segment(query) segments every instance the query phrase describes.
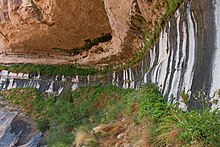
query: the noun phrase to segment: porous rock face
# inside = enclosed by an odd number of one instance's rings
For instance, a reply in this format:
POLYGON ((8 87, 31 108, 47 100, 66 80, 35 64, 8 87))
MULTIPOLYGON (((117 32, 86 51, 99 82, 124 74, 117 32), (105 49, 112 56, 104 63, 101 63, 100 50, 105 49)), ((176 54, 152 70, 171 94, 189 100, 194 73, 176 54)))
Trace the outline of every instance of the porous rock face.
POLYGON ((0 5, 1 9, 0 10, 0 21, 1 39, 2 43, 1 48, 1 53, 12 54, 32 54, 49 53, 53 52, 52 48, 71 48, 83 45, 84 40, 101 36, 103 32, 104 33, 111 33, 111 29, 109 25, 108 20, 104 9, 104 3, 100 0, 85 0, 87 1, 79 0, 70 1, 54 0, 1 0, 0 5))
MULTIPOLYGON (((142 45, 143 33, 144 28, 147 22, 146 19, 150 13, 147 12, 149 3, 143 0, 73 0, 18 0, 0 0, 0 63, 33 63, 56 64, 81 64, 86 65, 91 64, 118 63, 124 59, 132 56, 142 45), (107 34, 110 35, 110 39, 106 40, 99 40, 107 34), (88 42, 92 43, 95 39, 100 41, 97 42, 88 47, 88 42), (124 51, 129 50, 129 52, 124 51)), ((158 19, 161 15, 157 16, 155 14, 153 19, 158 19)), ((153 0, 152 4, 158 1, 159 0, 153 0)))

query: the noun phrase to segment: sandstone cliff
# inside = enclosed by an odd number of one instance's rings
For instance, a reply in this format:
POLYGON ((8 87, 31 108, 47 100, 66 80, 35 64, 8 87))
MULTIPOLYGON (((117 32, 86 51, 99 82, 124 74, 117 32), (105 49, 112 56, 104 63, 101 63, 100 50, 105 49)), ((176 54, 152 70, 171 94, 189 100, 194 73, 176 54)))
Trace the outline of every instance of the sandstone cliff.
POLYGON ((0 63, 34 63, 59 64, 63 63, 88 65, 91 64, 98 64, 121 63, 132 57, 142 46, 143 34, 144 31, 150 31, 153 25, 160 19, 164 12, 163 8, 164 4, 158 0, 154 0, 150 2, 146 2, 145 0, 88 0, 77 0, 73 1, 69 0, 65 1, 55 0, 0 0, 0 63), (161 10, 161 5, 163 6, 161 10))

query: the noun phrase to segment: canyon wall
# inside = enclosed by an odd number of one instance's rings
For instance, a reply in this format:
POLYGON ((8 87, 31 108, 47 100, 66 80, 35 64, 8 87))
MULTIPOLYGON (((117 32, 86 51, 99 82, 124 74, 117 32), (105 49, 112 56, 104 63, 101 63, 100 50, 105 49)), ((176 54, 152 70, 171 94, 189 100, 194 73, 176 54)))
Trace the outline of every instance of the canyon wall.
MULTIPOLYGON (((156 83, 168 102, 173 102, 177 101, 180 103, 179 107, 186 111, 187 109, 204 108, 206 102, 211 102, 212 109, 220 108, 220 73, 220 0, 191 0, 182 4, 173 17, 168 22, 160 34, 157 44, 145 55, 140 63, 123 71, 119 71, 103 75, 91 75, 83 76, 77 75, 72 77, 58 76, 51 76, 28 73, 15 73, 4 70, 0 71, 0 90, 8 90, 14 88, 19 88, 32 87, 36 88, 41 92, 54 95, 58 95, 69 88, 75 89, 81 86, 108 85, 108 84, 115 85, 119 87, 139 89, 143 85, 147 83, 156 83), (188 105, 184 101, 184 95, 190 98, 188 105)), ((0 0, 0 63, 67 63, 67 60, 75 60, 76 56, 69 56, 64 58, 60 58, 60 53, 54 53, 50 52, 52 45, 58 48, 71 48, 75 45, 83 45, 87 39, 99 37, 103 34, 110 33, 113 38, 107 43, 100 43, 100 47, 107 49, 113 48, 110 52, 120 52, 123 42, 131 41, 127 35, 130 33, 140 39, 134 43, 137 48, 141 47, 142 41, 142 35, 137 35, 142 32, 135 29, 131 29, 132 22, 129 19, 132 13, 138 10, 132 11, 133 4, 138 4, 138 8, 144 12, 146 7, 142 7, 144 2, 140 0, 133 3, 123 0, 117 5, 116 1, 110 0, 81 2, 82 5, 77 5, 79 1, 70 2, 63 5, 62 1, 56 1, 48 0, 44 1, 38 0, 33 1, 25 0, 0 0), (66 8, 74 6, 74 12, 66 8), (83 17, 88 23, 81 23, 83 17), (131 22, 131 24, 126 26, 126 22, 131 22), (98 5, 100 9, 93 9, 98 5), (122 15, 124 19, 120 19, 120 15, 122 15), (55 54, 58 56, 52 56, 49 54, 55 54), (52 6, 57 4, 57 8, 52 6), (90 7, 92 9, 84 9, 90 7)), ((41 139, 42 133, 31 134, 28 139, 24 136, 25 132, 18 130, 15 124, 18 124, 16 117, 21 117, 17 110, 9 110, 17 112, 8 112, 8 104, 0 100, 1 107, 4 111, 0 110, 0 146, 36 146, 41 139), (25 137, 25 141, 19 144, 20 139, 25 137)), ((93 57, 95 56, 99 59, 113 54, 107 52, 102 54, 90 53, 85 61, 81 59, 79 63, 94 62, 93 57)), ((150 17, 148 13, 142 13, 144 18, 150 17)), ((132 40, 136 38, 130 36, 132 40)))
POLYGON ((143 44, 143 31, 152 28, 153 24, 160 20, 160 19, 164 13, 164 4, 155 0, 152 2, 147 2, 143 0, 123 0, 119 1, 115 0, 77 0, 73 1, 69 0, 65 1, 61 0, 0 0, 0 63, 31 63, 35 64, 39 63, 44 64, 61 64, 100 65, 100 66, 112 63, 116 64, 125 62, 141 48, 143 44), (154 13, 154 18, 150 15, 154 13))
MULTIPOLYGON (((133 88, 138 89, 145 83, 153 83, 157 84, 163 94, 167 99, 167 101, 177 101, 182 102, 183 100, 182 94, 185 93, 191 98, 187 108, 203 108, 206 101, 212 102, 212 107, 216 108, 220 106, 219 98, 220 80, 219 74, 220 52, 219 34, 220 30, 219 26, 220 22, 220 2, 216 0, 209 1, 205 0, 196 1, 192 0, 182 4, 173 17, 166 25, 161 33, 157 44, 150 50, 139 64, 126 70, 116 72, 105 75, 95 75, 68 77, 50 77, 52 78, 36 75, 24 75, 16 73, 9 73, 6 71, 2 71, 1 82, 0 89, 8 89, 18 87, 36 87, 42 92, 56 93, 59 94, 68 85, 74 89, 80 86, 88 85, 111 84, 126 88, 133 88)), ((187 106, 183 104, 181 107, 186 110, 187 106)))
POLYGON ((150 52, 151 54, 150 69, 145 77, 145 82, 150 82, 157 83, 167 98, 175 97, 179 98, 181 92, 185 92, 191 95, 189 106, 195 108, 202 107, 202 104, 205 100, 206 96, 213 97, 215 92, 220 88, 216 81, 220 80, 214 76, 218 73, 214 70, 218 65, 215 57, 220 47, 217 43, 219 39, 217 35, 219 22, 215 19, 219 19, 219 1, 208 1, 202 0, 200 1, 192 1, 183 5, 176 13, 174 18, 168 23, 166 28, 161 33, 159 42, 150 52))
POLYGON ((52 48, 64 48, 70 49, 74 47, 82 46, 85 40, 102 36, 102 34, 111 33, 111 29, 109 23, 108 18, 105 11, 103 1, 101 0, 79 1, 81 0, 73 1, 66 1, 66 2, 58 0, 1 0, 0 3, 1 10, 0 13, 0 20, 1 38, 2 36, 1 42, 5 41, 6 46, 1 46, 0 52, 3 52, 7 54, 38 54, 42 53, 46 54, 52 52, 52 48))

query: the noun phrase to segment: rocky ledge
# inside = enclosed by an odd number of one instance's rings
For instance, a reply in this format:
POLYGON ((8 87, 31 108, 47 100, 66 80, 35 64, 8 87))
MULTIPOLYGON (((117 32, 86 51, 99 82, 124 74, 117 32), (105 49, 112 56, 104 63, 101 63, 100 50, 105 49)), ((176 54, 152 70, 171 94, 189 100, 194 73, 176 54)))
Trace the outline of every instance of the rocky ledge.
POLYGON ((59 0, 0 0, 0 63, 26 63, 61 64, 71 64, 92 65, 97 64, 102 65, 114 63, 115 64, 126 62, 130 58, 142 47, 143 41, 143 32, 152 30, 153 25, 157 24, 160 19, 165 12, 164 8, 165 4, 159 0, 153 0, 149 1, 143 0, 91 0, 87 1, 77 0, 73 1, 69 0, 65 1, 65 3, 59 0))
POLYGON ((9 103, 5 102, 1 97, 0 100, 0 147, 15 147, 13 146, 22 147, 31 147, 44 146, 45 142, 42 137, 43 137, 41 132, 38 132, 32 119, 22 114, 19 108, 12 107, 9 103))

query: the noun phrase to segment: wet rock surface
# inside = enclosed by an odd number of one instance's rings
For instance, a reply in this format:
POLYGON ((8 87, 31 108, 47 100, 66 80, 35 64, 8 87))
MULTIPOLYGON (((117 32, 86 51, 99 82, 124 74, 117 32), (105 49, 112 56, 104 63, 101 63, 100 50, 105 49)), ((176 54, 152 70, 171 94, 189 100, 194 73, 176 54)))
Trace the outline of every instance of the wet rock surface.
POLYGON ((80 86, 106 84, 111 84, 126 88, 140 88, 143 83, 153 83, 157 84, 168 101, 172 97, 181 102, 181 93, 184 92, 193 98, 190 101, 189 106, 193 108, 200 108, 204 97, 208 97, 211 102, 213 99, 218 100, 216 104, 212 104, 215 108, 220 106, 218 91, 220 88, 219 66, 220 52, 220 32, 219 24, 220 22, 219 14, 220 5, 219 1, 193 1, 186 1, 176 12, 174 17, 169 21, 164 29, 161 33, 158 42, 143 59, 139 64, 135 66, 122 71, 113 72, 106 75, 96 75, 65 77, 66 78, 51 76, 53 77, 35 76, 27 75, 25 76, 21 74, 17 77, 12 77, 13 73, 1 72, 1 78, 0 89, 8 89, 22 87, 35 87, 41 92, 57 94, 61 93, 66 87, 66 85, 71 85, 73 90, 80 86), (199 93, 201 97, 197 98, 199 93))
MULTIPOLYGON (((169 100, 174 97, 177 100, 181 100, 181 93, 184 92, 191 98, 188 105, 190 109, 203 108, 207 98, 209 102, 213 99, 219 99, 217 92, 220 88, 219 81, 220 79, 217 72, 219 65, 219 52, 220 48, 218 31, 219 33, 219 8, 220 4, 219 1, 197 1, 193 0, 191 1, 186 1, 177 11, 175 15, 161 33, 159 43, 150 52, 150 69, 145 76, 145 82, 156 83, 161 89, 165 97, 169 100)), ((216 107, 218 105, 212 104, 216 107)))
POLYGON ((20 109, 13 106, 12 106, 1 98, 0 101, 0 147, 7 147, 11 146, 24 147, 34 147, 47 145, 43 139, 43 134, 36 129, 34 121, 30 118, 22 113, 20 109))

